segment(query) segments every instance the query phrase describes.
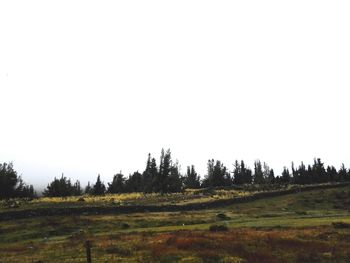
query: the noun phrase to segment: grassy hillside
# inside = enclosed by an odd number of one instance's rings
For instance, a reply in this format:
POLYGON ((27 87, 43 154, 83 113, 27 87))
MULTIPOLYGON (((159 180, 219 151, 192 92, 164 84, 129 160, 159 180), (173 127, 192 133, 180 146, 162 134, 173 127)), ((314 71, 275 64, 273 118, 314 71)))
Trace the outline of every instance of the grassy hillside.
MULTIPOLYGON (((309 191, 275 197, 266 198, 244 203, 211 209, 192 211, 118 214, 37 217, 28 219, 8 220, 0 222, 0 262, 86 262, 83 243, 86 239, 93 241, 92 253, 94 262, 349 262, 350 252, 350 186, 344 187, 309 191), (209 228, 213 229, 213 225, 223 226, 215 229, 220 231, 210 231, 209 228)), ((62 205, 57 199, 43 199, 43 203, 55 203, 62 205)), ((83 205, 89 204, 87 199, 83 205)))

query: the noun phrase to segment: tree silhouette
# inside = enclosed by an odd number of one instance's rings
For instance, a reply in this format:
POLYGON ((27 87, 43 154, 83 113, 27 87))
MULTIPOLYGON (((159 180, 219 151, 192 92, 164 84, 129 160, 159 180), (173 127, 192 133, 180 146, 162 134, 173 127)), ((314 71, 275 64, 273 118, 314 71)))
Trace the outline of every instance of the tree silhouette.
POLYGON ((130 174, 129 177, 126 181, 125 186, 125 191, 128 192, 142 192, 143 190, 142 179, 142 175, 137 171, 138 172, 134 172, 131 176, 130 174))
POLYGON ((257 184, 263 184, 264 182, 264 176, 262 168, 262 164, 261 164, 260 160, 258 160, 254 162, 254 183, 257 184))
POLYGON ((80 186, 80 182, 78 181, 73 185, 72 186, 71 180, 66 177, 65 177, 63 173, 60 179, 57 179, 56 176, 52 182, 48 184, 47 188, 44 190, 43 194, 44 196, 53 197, 64 197, 76 195, 81 195, 82 191, 80 186))
POLYGON ((92 194, 95 195, 103 195, 105 193, 106 189, 106 188, 103 182, 101 182, 100 177, 100 175, 98 175, 96 182, 92 188, 92 194))
POLYGON ((1 164, 0 162, 0 199, 6 199, 16 197, 31 197, 29 198, 35 197, 36 193, 35 195, 34 189, 32 185, 26 185, 23 181, 20 175, 19 177, 13 167, 13 163, 10 162, 9 164, 5 163, 1 164))
POLYGON ((216 161, 213 159, 209 160, 208 159, 207 168, 207 173, 206 177, 203 182, 203 186, 206 187, 228 186, 232 183, 231 179, 226 167, 218 160, 216 161))
POLYGON ((184 184, 185 188, 190 188, 195 189, 200 187, 200 178, 197 173, 193 164, 190 168, 190 166, 187 167, 187 173, 184 179, 184 184))
POLYGON ((121 172, 115 175, 114 175, 113 179, 111 183, 108 183, 108 187, 107 192, 110 193, 122 193, 126 190, 125 187, 125 180, 124 176, 121 172))
POLYGON ((282 183, 289 183, 291 180, 291 178, 289 170, 285 167, 284 166, 281 178, 282 183))
POLYGON ((90 184, 90 182, 88 182, 87 186, 85 187, 85 191, 84 189, 85 194, 92 194, 92 188, 90 184))
POLYGON ((154 181, 158 174, 158 170, 155 158, 151 158, 151 154, 149 154, 148 157, 147 161, 146 168, 142 175, 142 182, 143 186, 142 188, 143 192, 148 193, 154 192, 154 181))

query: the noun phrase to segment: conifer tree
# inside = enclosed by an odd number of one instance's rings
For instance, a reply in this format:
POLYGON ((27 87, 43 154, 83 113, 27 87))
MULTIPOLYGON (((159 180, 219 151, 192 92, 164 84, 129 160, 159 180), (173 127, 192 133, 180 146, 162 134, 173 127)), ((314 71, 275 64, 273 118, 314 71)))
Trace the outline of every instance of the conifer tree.
POLYGON ((338 172, 338 181, 345 181, 347 178, 348 174, 344 164, 342 164, 342 165, 338 172))
POLYGON ((81 188, 79 180, 77 180, 73 186, 73 195, 78 196, 82 195, 83 192, 81 188))
POLYGON ((210 186, 208 187, 226 186, 232 184, 231 179, 226 167, 218 160, 216 161, 213 159, 210 160, 208 160, 207 169, 207 174, 203 182, 203 186, 206 187, 210 186))
POLYGON ((336 168, 333 166, 327 166, 327 177, 328 177, 330 182, 335 182, 337 180, 337 176, 338 174, 336 168))
POLYGON ((142 175, 142 184, 143 184, 142 188, 143 192, 147 193, 154 192, 154 181, 158 174, 158 170, 155 158, 151 158, 151 154, 148 154, 148 160, 147 158, 146 168, 142 175))
POLYGON ((311 179, 312 183, 323 183, 329 181, 327 177, 327 174, 324 167, 324 164, 322 163, 320 158, 316 159, 314 159, 314 163, 312 167, 312 177, 311 179))
POLYGON ((142 175, 137 171, 130 175, 129 174, 129 178, 126 180, 125 185, 125 191, 128 192, 142 192, 143 190, 142 179, 142 175))
POLYGON ((88 182, 87 186, 85 187, 85 191, 84 189, 85 194, 92 194, 92 188, 90 184, 90 182, 88 182))
POLYGON ((195 170, 195 168, 193 164, 190 168, 190 166, 187 167, 187 173, 184 179, 184 184, 186 188, 190 188, 195 189, 200 187, 200 178, 195 170))
POLYGON ((180 170, 179 165, 177 161, 175 163, 171 164, 169 177, 168 180, 167 190, 166 191, 171 193, 180 192, 183 190, 183 184, 182 179, 180 175, 179 168, 180 170))
POLYGON ((258 161, 255 161, 254 166, 254 184, 263 184, 264 182, 264 177, 262 169, 262 166, 260 160, 256 160, 258 161))
POLYGON ((100 175, 98 175, 96 182, 93 186, 92 189, 92 194, 95 195, 103 195, 105 193, 106 189, 106 188, 103 182, 101 182, 100 175))
POLYGON ((169 148, 166 153, 163 148, 161 152, 159 171, 153 181, 153 189, 155 192, 166 193, 168 192, 168 188, 169 181, 168 183, 171 167, 171 153, 169 148))
POLYGON ((4 199, 16 197, 31 197, 29 198, 35 197, 36 193, 35 195, 34 189, 32 185, 26 185, 23 181, 21 177, 16 174, 18 173, 14 170, 12 162, 8 164, 6 163, 1 164, 0 162, 0 199, 4 199))
POLYGON ((66 177, 65 177, 63 173, 60 179, 58 179, 55 177, 53 181, 47 186, 43 193, 44 196, 53 197, 65 197, 69 196, 80 195, 81 193, 80 184, 78 180, 74 185, 72 185, 71 180, 66 177))
POLYGON ((289 170, 285 167, 284 166, 281 178, 281 182, 284 183, 289 183, 291 180, 290 174, 289 170))
POLYGON ((113 179, 111 183, 108 183, 108 187, 107 192, 110 193, 123 193, 125 190, 125 180, 124 176, 121 172, 115 175, 114 175, 113 179))

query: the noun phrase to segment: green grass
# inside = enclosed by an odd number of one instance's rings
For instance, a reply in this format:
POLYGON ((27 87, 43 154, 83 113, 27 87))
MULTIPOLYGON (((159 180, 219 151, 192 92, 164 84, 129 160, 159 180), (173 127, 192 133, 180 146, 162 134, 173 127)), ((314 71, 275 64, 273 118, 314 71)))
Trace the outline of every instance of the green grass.
MULTIPOLYGON (((350 229, 340 224, 336 228, 332 223, 341 222, 350 224, 350 186, 332 189, 316 190, 262 199, 250 202, 213 209, 194 211, 146 213, 138 213, 115 215, 92 215, 40 217, 5 221, 0 221, 0 262, 35 262, 40 260, 44 262, 85 262, 83 243, 88 239, 93 241, 93 262, 347 262, 350 255, 350 229), (209 232, 210 225, 225 225, 230 229, 226 232, 209 232)), ((52 202, 64 206, 57 200, 46 200, 42 203, 52 202)))

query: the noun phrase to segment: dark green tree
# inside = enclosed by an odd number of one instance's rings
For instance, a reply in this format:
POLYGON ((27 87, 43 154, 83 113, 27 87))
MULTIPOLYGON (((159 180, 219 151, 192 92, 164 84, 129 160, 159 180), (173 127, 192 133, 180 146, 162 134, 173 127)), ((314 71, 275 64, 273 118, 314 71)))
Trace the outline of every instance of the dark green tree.
MULTIPOLYGON (((307 182, 308 176, 306 168, 303 162, 301 162, 301 165, 296 169, 294 174, 293 175, 293 182, 296 184, 306 184, 307 182)), ((293 166, 294 168, 294 165, 293 166)))
POLYGON ((148 157, 147 161, 146 168, 142 175, 142 188, 143 192, 148 193, 154 192, 155 191, 154 187, 154 183, 155 179, 158 175, 158 170, 155 158, 151 158, 151 154, 149 154, 148 157))
POLYGON ((337 180, 338 174, 336 168, 333 166, 327 166, 327 171, 326 169, 327 177, 328 177, 330 182, 335 182, 337 180))
POLYGON ((100 175, 98 175, 96 182, 93 186, 92 189, 92 194, 95 195, 101 195, 105 194, 106 188, 103 182, 101 182, 100 175))
POLYGON ((248 168, 245 165, 244 161, 242 159, 240 163, 236 160, 234 165, 233 176, 233 183, 238 185, 245 184, 251 184, 252 182, 252 171, 248 168))
POLYGON ((153 180, 153 187, 154 192, 167 193, 169 186, 168 188, 169 181, 168 183, 171 167, 171 153, 169 148, 165 153, 164 149, 162 149, 161 153, 159 171, 156 176, 153 180))
POLYGON ((84 189, 85 194, 92 194, 92 188, 90 184, 90 182, 88 182, 87 186, 85 187, 85 191, 84 189))
POLYGON ((347 179, 348 175, 347 169, 346 169, 344 164, 342 164, 342 165, 338 172, 338 181, 345 181, 347 179))
POLYGON ((268 183, 273 184, 275 183, 275 179, 274 170, 272 169, 270 169, 269 174, 267 180, 268 183))
POLYGON ((1 199, 6 198, 10 198, 15 197, 16 185, 17 187, 18 179, 17 172, 13 169, 13 165, 12 163, 6 164, 8 163, 3 163, 2 165, 0 162, 0 197, 1 199))
POLYGON ((180 169, 179 166, 178 162, 176 162, 171 164, 169 177, 168 179, 167 192, 173 193, 177 192, 181 192, 183 189, 183 184, 181 176, 179 170, 180 169))
POLYGON ((185 188, 190 188, 195 189, 200 187, 200 178, 197 173, 195 169, 194 165, 187 167, 187 173, 184 179, 184 184, 185 188))
POLYGON ((264 183, 270 183, 269 180, 270 173, 271 169, 270 168, 265 161, 263 164, 263 173, 264 183))
POLYGON ((126 180, 125 185, 126 192, 142 192, 143 190, 142 179, 142 175, 137 171, 130 175, 129 174, 129 178, 126 180))
POLYGON ((78 196, 82 195, 83 193, 83 191, 81 187, 80 182, 78 179, 73 186, 73 195, 78 196))
POLYGON ((290 173, 288 169, 289 168, 284 167, 282 173, 281 179, 280 179, 282 183, 288 184, 289 182, 290 184, 291 178, 290 173))
POLYGON ((242 177, 241 167, 238 161, 239 160, 235 160, 233 171, 233 183, 237 185, 240 185, 244 183, 243 176, 242 177))
POLYGON ((122 193, 126 191, 125 184, 125 180, 124 176, 121 171, 120 173, 114 175, 113 179, 111 183, 108 183, 108 187, 107 192, 110 193, 114 194, 118 193, 122 193))
POLYGON ((329 181, 329 178, 327 178, 327 174, 325 169, 324 167, 324 163, 322 163, 320 158, 316 159, 314 159, 314 163, 312 167, 312 177, 311 179, 312 183, 323 183, 329 181))
POLYGON ((207 174, 203 182, 203 187, 210 187, 227 186, 232 184, 232 181, 229 173, 226 167, 221 161, 212 159, 208 160, 207 167, 207 174))
POLYGON ((15 197, 24 198, 32 198, 36 197, 36 193, 35 193, 33 185, 28 185, 24 183, 21 177, 19 175, 17 185, 15 191, 15 197))
POLYGON ((264 182, 264 176, 262 168, 262 164, 261 164, 260 160, 258 160, 254 162, 254 180, 253 178, 254 184, 263 184, 264 182))
POLYGON ((78 188, 80 188, 80 183, 76 183, 75 185, 72 185, 71 180, 66 177, 65 177, 63 173, 60 179, 57 179, 56 176, 52 182, 48 184, 47 188, 44 190, 43 195, 49 197, 64 197, 76 195, 80 195, 82 191, 78 191, 78 188))

